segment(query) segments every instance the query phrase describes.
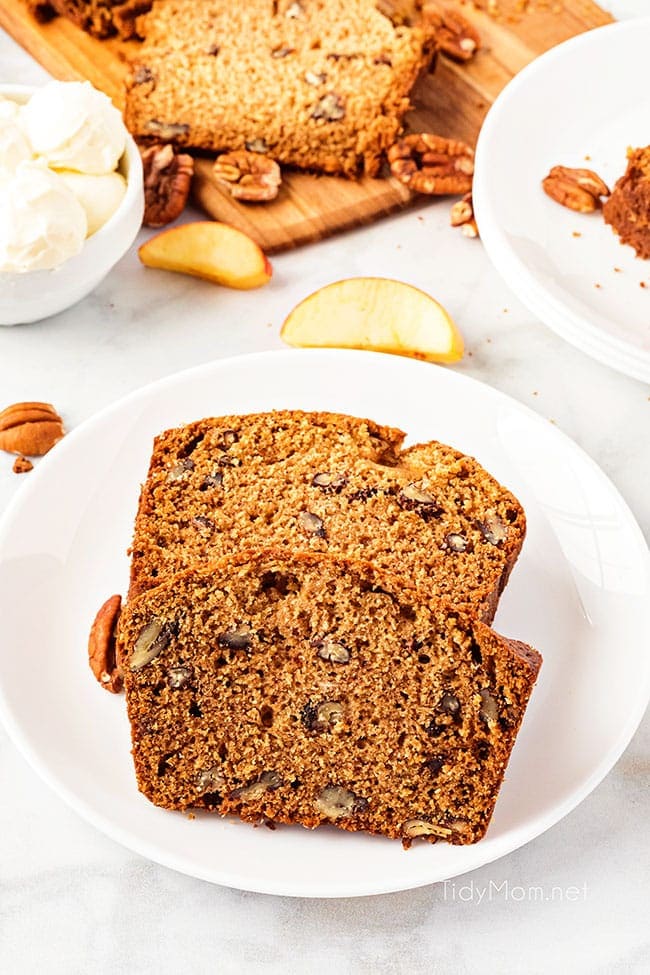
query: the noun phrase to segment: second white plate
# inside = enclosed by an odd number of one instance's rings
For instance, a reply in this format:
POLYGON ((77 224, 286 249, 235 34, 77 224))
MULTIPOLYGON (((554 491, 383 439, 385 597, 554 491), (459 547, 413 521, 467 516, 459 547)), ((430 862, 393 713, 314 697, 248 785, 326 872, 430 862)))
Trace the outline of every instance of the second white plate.
POLYGON ((650 382, 650 261, 639 261, 631 247, 622 245, 600 214, 583 215, 564 208, 544 194, 540 182, 554 164, 592 168, 612 187, 625 170, 627 147, 650 145, 650 88, 648 84, 647 52, 650 46, 650 17, 606 26, 578 36, 544 54, 518 74, 496 100, 483 125, 477 146, 474 200, 481 237, 490 258, 513 292, 548 326, 589 355, 633 377, 650 382))
POLYGON ((166 379, 123 399, 67 436, 30 477, 0 523, 0 713, 13 739, 38 772, 79 813, 116 840, 154 860, 197 877, 242 889, 305 896, 351 896, 410 888, 455 876, 509 853, 559 820, 589 793, 617 760, 644 713, 650 686, 649 636, 650 576, 647 547, 625 503, 597 466, 551 424, 500 393, 451 371, 393 356, 341 351, 291 351, 222 360, 166 379), (403 427, 412 442, 437 438, 472 454, 519 496, 528 514, 528 538, 498 611, 496 628, 533 644, 543 653, 544 662, 487 836, 475 846, 416 845, 406 853, 398 842, 322 828, 311 833, 298 827, 270 831, 204 814, 193 820, 152 806, 136 789, 124 701, 105 692, 93 681, 86 659, 87 631, 98 607, 110 593, 125 591, 128 579, 127 555, 140 483, 146 474, 153 436, 163 429, 209 415, 284 408, 345 411, 403 427))

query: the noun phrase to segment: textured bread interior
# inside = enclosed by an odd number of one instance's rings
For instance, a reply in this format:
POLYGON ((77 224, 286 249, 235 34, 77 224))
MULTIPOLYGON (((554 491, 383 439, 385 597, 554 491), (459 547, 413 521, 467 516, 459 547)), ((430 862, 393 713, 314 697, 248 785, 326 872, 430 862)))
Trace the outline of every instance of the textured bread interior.
POLYGON ((377 174, 382 153, 394 142, 410 104, 409 95, 420 71, 431 59, 434 41, 424 28, 395 24, 370 0, 251 0, 245 4, 226 4, 217 0, 156 0, 150 13, 138 20, 138 28, 146 39, 138 54, 127 88, 126 124, 138 137, 161 138, 164 130, 177 144, 218 151, 260 146, 280 163, 348 175, 377 174))
POLYGON ((510 752, 539 668, 540 656, 524 645, 505 640, 474 619, 433 600, 426 601, 410 586, 368 565, 314 555, 267 551, 240 555, 186 571, 129 602, 120 622, 120 640, 139 789, 155 804, 176 810, 198 805, 253 821, 297 823, 312 827, 328 822, 349 830, 366 830, 409 842, 417 836, 463 844, 480 840, 488 825, 510 752))
POLYGON ((467 608, 489 622, 525 536, 525 517, 519 501, 473 459, 437 442, 420 445, 400 452, 404 433, 366 420, 334 414, 279 411, 273 413, 208 419, 164 433, 156 441, 147 480, 142 490, 132 549, 131 598, 176 572, 250 548, 269 546, 295 551, 323 552, 365 560, 409 580, 429 594, 467 608))
POLYGON ((611 196, 604 204, 604 217, 620 237, 621 242, 632 246, 641 259, 650 259, 650 146, 628 150, 628 164, 625 174, 617 181, 611 196))

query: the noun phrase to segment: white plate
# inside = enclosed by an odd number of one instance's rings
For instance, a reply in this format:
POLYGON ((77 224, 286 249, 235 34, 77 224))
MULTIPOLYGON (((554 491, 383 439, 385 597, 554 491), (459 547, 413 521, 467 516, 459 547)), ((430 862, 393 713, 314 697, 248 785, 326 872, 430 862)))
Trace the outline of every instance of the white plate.
POLYGON ((650 145, 650 93, 647 52, 650 47, 650 17, 598 28, 554 48, 520 72, 496 100, 483 125, 477 146, 474 200, 481 237, 492 262, 516 295, 548 326, 584 352, 626 374, 650 382, 650 261, 639 261, 631 247, 623 245, 599 214, 582 215, 564 208, 544 194, 540 182, 554 164, 593 168, 611 187, 626 168, 626 147, 650 145))
POLYGON ((24 484, 0 525, 0 711, 12 737, 32 765, 75 810, 116 840, 162 864, 201 878, 242 889, 303 896, 351 896, 409 888, 458 875, 514 850, 559 820, 594 788, 624 750, 644 712, 650 689, 649 635, 650 573, 647 547, 627 506, 597 466, 551 424, 500 393, 445 369, 387 355, 334 351, 286 351, 218 361, 153 384, 110 407, 66 437, 24 484), (401 426, 413 441, 438 438, 474 455, 519 496, 526 509, 530 532, 495 621, 501 632, 531 642, 544 654, 544 662, 487 836, 475 846, 415 845, 408 853, 396 842, 326 829, 279 828, 274 832, 204 814, 194 819, 153 807, 136 791, 124 701, 105 692, 93 681, 86 660, 87 631, 98 607, 109 594, 127 589, 129 545, 140 483, 146 473, 153 435, 165 428, 208 415, 285 407, 345 411, 401 426))

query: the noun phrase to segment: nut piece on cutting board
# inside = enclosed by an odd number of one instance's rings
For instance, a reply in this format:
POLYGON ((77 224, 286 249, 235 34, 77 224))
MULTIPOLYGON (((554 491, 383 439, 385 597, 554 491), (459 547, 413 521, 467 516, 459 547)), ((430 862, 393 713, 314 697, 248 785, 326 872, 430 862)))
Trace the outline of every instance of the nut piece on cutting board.
POLYGON ((223 223, 208 221, 200 221, 172 228, 149 239, 139 250, 140 260, 147 266, 188 274, 232 288, 245 290, 260 287, 268 282, 273 274, 271 264, 257 244, 245 234, 223 223))
POLYGON ((305 299, 289 314, 281 329, 281 337, 290 345, 305 347, 327 347, 348 348, 387 352, 432 361, 450 363, 462 358, 464 347, 462 337, 450 316, 440 304, 424 292, 410 285, 390 279, 361 277, 338 281, 319 290, 305 299))
POLYGON ((214 163, 213 172, 216 181, 227 190, 233 198, 249 202, 266 202, 276 198, 281 184, 281 170, 276 161, 264 154, 245 150, 221 154, 214 163))

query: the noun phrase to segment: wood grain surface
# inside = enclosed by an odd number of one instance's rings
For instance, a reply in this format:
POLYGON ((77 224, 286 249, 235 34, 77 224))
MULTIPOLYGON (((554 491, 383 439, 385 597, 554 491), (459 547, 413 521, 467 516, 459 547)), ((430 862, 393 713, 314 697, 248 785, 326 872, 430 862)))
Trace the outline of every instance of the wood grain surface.
MULTIPOLYGON (((490 16, 479 8, 487 5, 478 1, 461 7, 482 34, 483 46, 475 58, 464 66, 439 56, 435 72, 422 78, 413 93, 414 110, 407 116, 407 128, 416 131, 431 131, 475 144, 484 116, 500 91, 517 72, 544 51, 578 33, 611 22, 611 16, 589 0, 566 0, 562 3, 501 0, 502 17, 490 16)), ((270 204, 245 204, 234 201, 212 178, 210 158, 197 158, 194 198, 211 216, 236 226, 254 238, 268 252, 288 249, 373 220, 409 205, 413 198, 407 189, 393 178, 350 180, 285 171, 280 196, 270 204)), ((55 77, 66 80, 85 79, 107 93, 120 108, 123 100, 123 80, 130 56, 137 51, 137 42, 97 41, 61 17, 45 25, 37 23, 29 12, 25 0, 0 0, 0 25, 55 77)))

